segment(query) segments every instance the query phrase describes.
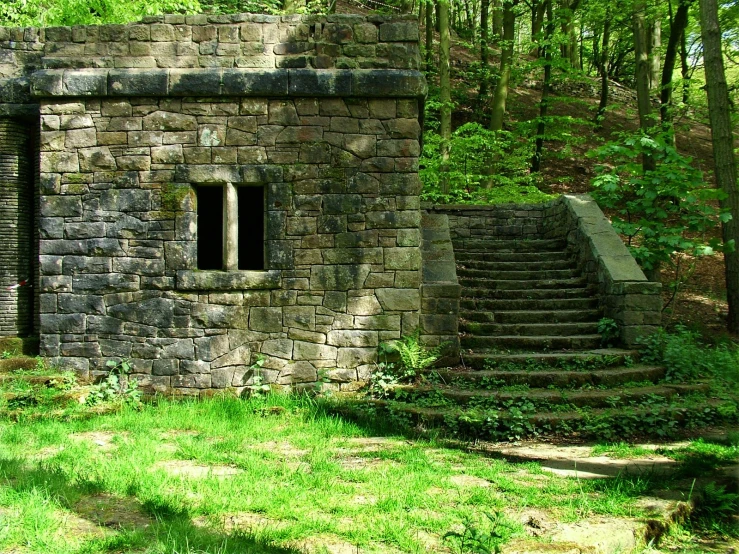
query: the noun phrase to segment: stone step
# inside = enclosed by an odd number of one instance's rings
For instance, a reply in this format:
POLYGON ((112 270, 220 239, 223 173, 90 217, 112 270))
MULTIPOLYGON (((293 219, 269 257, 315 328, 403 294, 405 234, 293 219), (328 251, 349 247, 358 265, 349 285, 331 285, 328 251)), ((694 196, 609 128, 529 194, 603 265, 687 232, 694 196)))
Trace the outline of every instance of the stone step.
POLYGON ((413 423, 428 427, 453 425, 456 436, 495 440, 520 438, 537 433, 571 433, 576 430, 579 437, 597 437, 601 431, 601 425, 606 425, 620 437, 649 435, 652 430, 659 437, 666 431, 666 425, 658 426, 637 423, 656 418, 663 423, 674 422, 676 428, 692 424, 695 420, 691 416, 696 410, 711 410, 713 419, 719 421, 729 419, 718 408, 726 402, 718 400, 676 398, 672 402, 661 405, 650 405, 625 409, 621 406, 614 408, 586 408, 574 411, 522 413, 518 411, 474 409, 463 409, 456 407, 422 407, 395 401, 373 401, 377 406, 391 409, 395 413, 406 413, 413 423))
POLYGON ((510 403, 519 404, 530 401, 535 407, 551 410, 551 406, 565 406, 599 408, 615 407, 617 405, 634 405, 657 397, 667 399, 677 396, 683 396, 696 393, 706 392, 709 388, 707 384, 692 384, 688 385, 658 385, 598 390, 563 390, 537 389, 506 391, 479 389, 469 389, 445 386, 403 386, 395 388, 393 394, 401 393, 400 398, 412 398, 414 402, 425 405, 440 395, 446 399, 460 406, 472 405, 479 408, 500 408, 510 403))
POLYGON ((454 248, 455 260, 459 263, 466 263, 470 261, 476 261, 498 263, 527 263, 548 262, 564 260, 574 260, 573 254, 567 250, 546 252, 525 252, 465 251, 454 248))
MULTIPOLYGON (((616 387, 627 383, 648 382, 656 383, 664 378, 666 371, 664 367, 641 365, 636 365, 631 367, 623 367, 577 371, 569 370, 515 370, 511 371, 491 370, 448 369, 435 371, 443 383, 458 386, 476 387, 491 384, 500 386, 527 385, 532 388, 579 388, 585 386, 595 386, 616 387)), ((465 363, 469 366, 465 356, 465 363)))
POLYGON ((531 252, 562 251, 566 250, 567 244, 566 240, 558 239, 532 239, 528 240, 484 239, 453 239, 453 243, 454 251, 477 252, 531 252))
POLYGON ((459 326, 460 332, 466 333, 478 336, 524 336, 529 337, 542 336, 557 337, 579 335, 593 335, 598 334, 598 322, 590 322, 558 323, 486 323, 461 321, 459 326))
POLYGON ((58 380, 62 380, 64 376, 57 374, 47 374, 43 375, 33 374, 13 374, 5 373, 0 375, 0 385, 7 383, 22 382, 32 385, 49 385, 58 380))
POLYGON ((540 293, 538 298, 529 298, 523 299, 515 297, 509 298, 502 298, 502 293, 508 293, 516 291, 497 291, 498 299, 463 297, 460 302, 461 309, 469 311, 506 311, 549 310, 589 310, 598 308, 598 299, 590 295, 587 289, 570 289, 571 297, 555 297, 556 290, 538 291, 527 291, 527 296, 532 292, 545 292, 550 294, 551 298, 545 298, 540 293))
POLYGON ((474 350, 487 349, 510 349, 520 351, 585 350, 596 349, 601 345, 601 336, 597 334, 586 334, 588 335, 564 336, 519 336, 515 335, 487 336, 480 336, 462 335, 461 340, 461 348, 474 350))
MULTIPOLYGON (((462 287, 471 289, 498 290, 512 290, 521 291, 520 297, 527 297, 527 293, 533 290, 550 289, 577 288, 585 288, 588 284, 586 277, 575 277, 577 278, 559 279, 506 280, 473 278, 460 278, 459 282, 462 287)), ((463 292, 466 297, 470 293, 463 292)))
POLYGON ((538 269, 530 270, 505 270, 505 271, 485 269, 470 269, 458 267, 457 274, 459 278, 474 279, 514 280, 527 281, 531 281, 559 279, 571 279, 581 277, 583 273, 576 269, 564 269, 542 270, 538 269))
POLYGON ((471 260, 463 261, 457 260, 459 267, 468 270, 485 270, 490 272, 511 271, 549 271, 554 270, 577 269, 577 263, 573 260, 561 259, 550 261, 481 261, 471 260))
POLYGON ((10 373, 21 370, 32 370, 36 368, 38 364, 38 360, 34 357, 20 356, 4 359, 0 359, 0 374, 10 373))
POLYGON ((566 310, 519 310, 507 311, 503 310, 489 311, 476 311, 464 309, 460 311, 460 318, 469 322, 490 323, 550 323, 597 322, 600 318, 600 311, 596 309, 566 310))
POLYGON ((558 352, 507 354, 480 351, 473 353, 464 354, 464 362, 466 367, 474 369, 494 369, 501 370, 520 369, 533 370, 561 368, 563 370, 593 370, 632 364, 639 360, 640 355, 639 351, 610 348, 603 348, 588 351, 574 352, 558 352))
POLYGON ((28 356, 34 356, 38 354, 39 350, 39 341, 38 337, 19 337, 9 336, 7 337, 0 337, 0 354, 6 353, 13 356, 25 355, 28 356))

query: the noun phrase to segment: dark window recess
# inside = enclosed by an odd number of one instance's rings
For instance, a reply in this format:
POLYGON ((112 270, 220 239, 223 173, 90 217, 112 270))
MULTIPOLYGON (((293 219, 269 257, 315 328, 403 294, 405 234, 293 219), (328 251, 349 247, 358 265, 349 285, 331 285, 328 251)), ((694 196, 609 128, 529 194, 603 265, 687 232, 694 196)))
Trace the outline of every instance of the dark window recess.
POLYGON ((238 265, 239 270, 261 270, 265 269, 264 256, 264 187, 239 187, 238 192, 239 242, 238 265))
POLYGON ((213 186, 215 187, 197 187, 197 249, 198 269, 205 270, 218 270, 223 269, 223 187, 213 186))

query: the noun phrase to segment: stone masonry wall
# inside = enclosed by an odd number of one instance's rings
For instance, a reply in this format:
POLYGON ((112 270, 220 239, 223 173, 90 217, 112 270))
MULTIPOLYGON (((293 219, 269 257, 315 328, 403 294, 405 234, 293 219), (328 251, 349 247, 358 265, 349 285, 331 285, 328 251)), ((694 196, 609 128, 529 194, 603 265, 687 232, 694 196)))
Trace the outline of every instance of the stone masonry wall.
POLYGON ((28 155, 29 151, 30 133, 34 132, 34 126, 27 122, 8 118, 0 118, 0 241, 3 245, 0 249, 0 336, 27 335, 32 331, 33 289, 33 270, 32 227, 33 217, 32 198, 33 168, 28 155), (22 280, 26 282, 25 286, 16 287, 22 280))
POLYGON ((374 99, 302 99, 222 98, 129 98, 41 103, 41 352, 84 374, 99 375, 107 359, 130 358, 143 383, 157 390, 243 387, 252 376, 248 367, 257 352, 266 355, 265 380, 287 386, 314 382, 322 370, 338 389, 368 375, 380 341, 398 338, 418 327, 420 268, 417 100, 374 99), (197 226, 191 183, 227 182, 265 185, 267 193, 267 272, 195 272, 197 226))

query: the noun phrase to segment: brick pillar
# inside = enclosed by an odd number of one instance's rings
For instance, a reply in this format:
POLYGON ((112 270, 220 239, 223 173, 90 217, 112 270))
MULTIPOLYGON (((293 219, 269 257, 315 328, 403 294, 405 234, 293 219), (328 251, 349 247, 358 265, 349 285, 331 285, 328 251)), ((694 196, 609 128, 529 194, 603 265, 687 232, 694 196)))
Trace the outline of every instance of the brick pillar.
POLYGON ((33 279, 32 248, 32 233, 33 211, 32 195, 33 169, 29 153, 30 126, 19 121, 0 117, 0 336, 27 336, 32 330, 33 296, 32 287, 26 286, 8 289, 24 279, 31 283, 33 279))

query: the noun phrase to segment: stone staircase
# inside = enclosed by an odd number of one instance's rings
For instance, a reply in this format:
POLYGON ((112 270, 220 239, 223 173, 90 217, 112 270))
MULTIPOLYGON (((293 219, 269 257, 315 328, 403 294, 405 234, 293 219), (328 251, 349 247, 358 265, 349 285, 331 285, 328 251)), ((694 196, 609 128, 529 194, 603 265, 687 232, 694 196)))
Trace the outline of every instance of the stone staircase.
POLYGON ((719 402, 708 399, 706 383, 677 384, 665 381, 665 368, 641 363, 638 349, 606 347, 598 328, 604 312, 602 290, 585 271, 580 253, 564 238, 535 232, 519 233, 527 224, 524 213, 520 218, 507 216, 503 225, 469 218, 478 228, 477 234, 450 233, 461 292, 459 303, 460 366, 427 372, 417 384, 394 387, 377 405, 421 427, 443 427, 462 437, 498 440, 511 440, 534 434, 572 434, 615 440, 631 435, 670 435, 682 426, 691 426, 720 419, 719 402))
POLYGON ((580 270, 574 252, 568 251, 566 242, 562 239, 507 240, 485 239, 460 239, 453 241, 457 265, 457 274, 462 290, 460 302, 460 320, 461 346, 464 357, 474 364, 489 359, 489 355, 500 351, 521 350, 540 352, 555 350, 582 350, 599 348, 602 341, 597 329, 600 316, 597 292, 580 270))

